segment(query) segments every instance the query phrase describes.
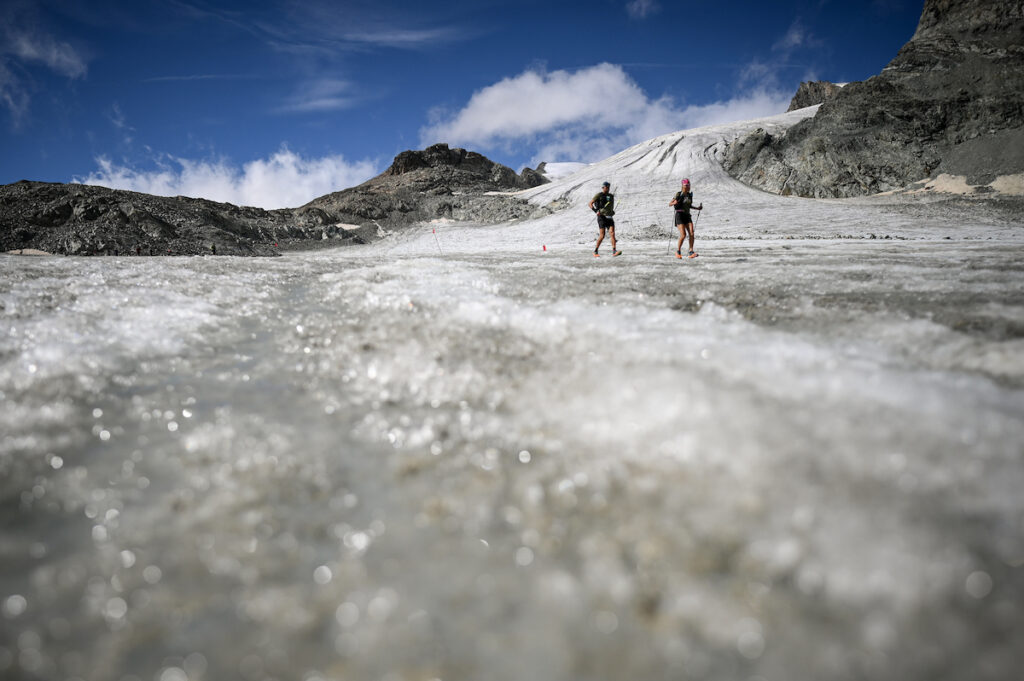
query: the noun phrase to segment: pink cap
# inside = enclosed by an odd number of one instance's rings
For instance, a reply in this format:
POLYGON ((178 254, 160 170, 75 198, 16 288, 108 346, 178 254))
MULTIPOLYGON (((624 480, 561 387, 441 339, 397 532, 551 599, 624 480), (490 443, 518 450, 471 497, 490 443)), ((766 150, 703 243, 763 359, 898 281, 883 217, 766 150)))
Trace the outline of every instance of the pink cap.
POLYGON ((690 184, 690 180, 688 179, 683 179, 682 181, 682 185, 688 185, 690 184))

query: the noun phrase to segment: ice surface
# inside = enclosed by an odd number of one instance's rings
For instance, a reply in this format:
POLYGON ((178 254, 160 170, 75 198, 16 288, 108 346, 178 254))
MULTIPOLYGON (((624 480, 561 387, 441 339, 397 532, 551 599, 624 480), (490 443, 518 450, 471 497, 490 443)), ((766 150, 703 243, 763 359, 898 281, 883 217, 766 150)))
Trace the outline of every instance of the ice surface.
MULTIPOLYGON (((265 258, 2 258, 0 284, 0 676, 13 679, 877 679, 1012 679, 1023 661, 1024 547, 1024 268, 1020 224, 994 213, 897 200, 815 201, 770 196, 735 184, 715 166, 719 145, 737 125, 667 135, 524 194, 539 205, 558 202, 569 207, 541 220, 489 227, 440 223, 376 246, 265 258), (684 174, 707 209, 698 222, 698 260, 669 257, 668 202, 684 174), (593 218, 584 206, 605 178, 615 184, 623 257, 592 259, 593 218)), ((805 111, 749 124, 788 126, 805 111)))
POLYGON ((589 164, 577 162, 549 162, 545 164, 544 175, 550 179, 560 179, 572 174, 586 167, 589 164))

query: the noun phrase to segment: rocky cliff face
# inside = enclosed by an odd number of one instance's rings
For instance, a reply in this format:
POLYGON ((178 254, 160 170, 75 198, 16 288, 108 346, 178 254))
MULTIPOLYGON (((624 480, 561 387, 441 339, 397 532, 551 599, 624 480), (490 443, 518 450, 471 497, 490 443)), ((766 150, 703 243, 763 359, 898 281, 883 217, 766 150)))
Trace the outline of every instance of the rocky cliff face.
POLYGON ((827 100, 832 98, 839 90, 842 87, 827 81, 809 81, 801 83, 796 93, 792 99, 787 112, 820 104, 827 100))
POLYGON ((520 176, 506 166, 493 162, 478 153, 459 148, 452 149, 442 142, 420 151, 406 151, 399 154, 383 176, 387 177, 406 176, 406 180, 411 174, 424 190, 434 193, 448 191, 454 186, 461 190, 475 188, 486 191, 526 189, 545 183, 546 179, 538 178, 536 172, 526 167, 520 176))
POLYGON ((306 212, 265 210, 184 197, 163 197, 93 186, 23 181, 0 187, 0 252, 28 248, 55 253, 79 255, 192 255, 199 254, 272 255, 279 240, 322 238, 324 225, 317 215, 306 212))
POLYGON ((1002 175, 1024 172, 1024 3, 1001 0, 926 0, 917 32, 882 73, 866 81, 848 84, 822 104, 816 115, 776 137, 759 130, 733 143, 726 154, 725 167, 735 178, 771 192, 814 197, 846 197, 892 190, 941 173, 965 176, 970 184, 985 184, 1002 175))
POLYGON ((542 175, 528 168, 518 175, 508 167, 493 162, 477 153, 438 144, 421 151, 408 151, 400 153, 384 173, 358 186, 321 197, 307 204, 306 208, 321 210, 343 222, 375 225, 385 229, 399 228, 411 223, 436 218, 446 218, 498 222, 525 217, 537 210, 525 201, 508 196, 486 196, 490 192, 506 192, 532 187, 549 181, 542 175))
POLYGON ((389 231, 438 216, 494 223, 534 215, 538 209, 515 197, 491 195, 487 192, 506 192, 548 182, 543 176, 527 168, 521 175, 476 153, 437 144, 425 150, 401 152, 385 173, 355 188, 324 196, 296 209, 266 210, 184 197, 162 197, 92 186, 24 181, 0 187, 0 252, 23 249, 78 255, 193 255, 197 254, 274 255, 281 247, 322 243, 366 243, 389 231))

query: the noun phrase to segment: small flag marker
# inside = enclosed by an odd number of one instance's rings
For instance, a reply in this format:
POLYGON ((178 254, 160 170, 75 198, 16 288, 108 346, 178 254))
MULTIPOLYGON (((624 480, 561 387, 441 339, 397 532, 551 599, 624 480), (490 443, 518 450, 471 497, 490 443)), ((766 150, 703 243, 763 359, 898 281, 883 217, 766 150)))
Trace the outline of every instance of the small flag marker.
POLYGON ((546 245, 543 245, 543 251, 547 252, 546 251, 546 245))

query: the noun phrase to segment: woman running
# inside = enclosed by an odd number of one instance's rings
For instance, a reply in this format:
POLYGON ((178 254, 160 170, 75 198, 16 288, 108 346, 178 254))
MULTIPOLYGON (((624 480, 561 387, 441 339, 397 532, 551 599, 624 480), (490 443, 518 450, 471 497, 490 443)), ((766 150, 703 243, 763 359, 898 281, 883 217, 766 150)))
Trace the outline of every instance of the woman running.
MULTIPOLYGON (((675 207, 675 216, 674 223, 680 234, 677 246, 677 258, 682 258, 681 250, 684 240, 688 233, 689 239, 689 258, 694 258, 698 256, 694 249, 694 226, 690 212, 693 202, 693 197, 690 187, 690 179, 682 179, 682 190, 676 194, 669 205, 675 207)), ((702 202, 695 210, 702 210, 702 202)))

